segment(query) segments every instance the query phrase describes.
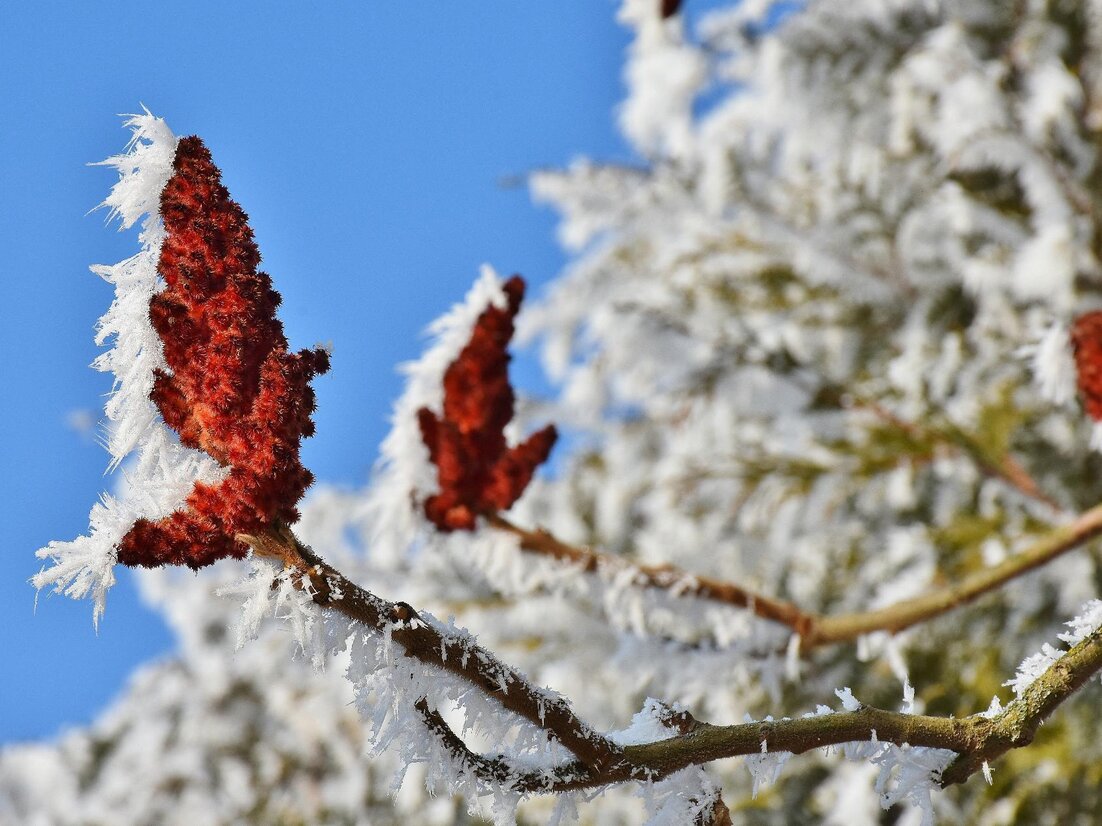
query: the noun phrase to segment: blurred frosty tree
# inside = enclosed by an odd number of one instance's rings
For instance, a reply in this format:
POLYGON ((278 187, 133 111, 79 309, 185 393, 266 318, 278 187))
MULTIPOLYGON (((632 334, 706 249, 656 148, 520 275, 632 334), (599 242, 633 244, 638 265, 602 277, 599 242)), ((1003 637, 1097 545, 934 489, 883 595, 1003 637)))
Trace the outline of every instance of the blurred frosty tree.
MULTIPOLYGON (((476 533, 435 533, 410 505, 410 493, 432 494, 434 481, 417 429, 416 410, 439 405, 441 376, 498 286, 490 275, 437 331, 441 341, 411 373, 376 479, 360 496, 315 491, 295 531, 355 581, 456 619, 503 658, 571 699, 580 716, 601 729, 622 726, 652 696, 720 725, 809 712, 846 685, 861 702, 943 718, 968 716, 1025 692, 1056 654, 1045 648, 1102 584, 1088 541, 1102 527, 1099 436, 1076 397, 1071 328, 1102 303, 1102 3, 1077 2, 823 0, 800 8, 750 0, 698 19, 660 18, 655 0, 626 0, 620 15, 637 33, 627 61, 622 127, 646 163, 634 168, 589 163, 533 176, 535 195, 557 206, 573 265, 518 321, 523 336, 539 343, 559 397, 522 403, 519 430, 553 419, 569 434, 554 477, 539 479, 507 517, 491 516, 476 533)), ((306 823, 465 822, 466 804, 422 797, 424 765, 413 764, 391 815, 385 802, 390 775, 413 754, 396 731, 397 748, 368 763, 365 731, 338 663, 314 674, 274 623, 235 655, 228 641, 238 605, 210 597, 211 587, 242 575, 225 562, 196 579, 161 570, 144 576, 182 638, 181 660, 147 669, 99 724, 56 745, 11 750, 0 759, 0 816, 24 823, 306 823)), ((681 822, 672 798, 698 802, 716 782, 736 823, 918 823, 921 810, 880 804, 921 797, 955 755, 916 754, 915 765, 865 746, 848 749, 856 763, 817 751, 785 761, 783 753, 712 764, 692 791, 659 789, 648 803, 655 822, 681 822)), ((946 823, 1093 823, 1102 805, 1102 753, 1094 733, 1096 685, 1058 709, 1030 744, 992 762, 993 774, 932 795, 946 823)), ((584 822, 635 823, 644 819, 630 784, 576 805, 584 822)), ((1081 321, 1076 331, 1084 395, 1090 401, 1097 339, 1081 321)), ((355 692, 378 737, 392 722, 377 710, 388 689, 360 683, 355 692)), ((522 805, 520 819, 546 822, 556 801, 537 797, 522 805)), ((619 736, 621 744, 655 740, 653 713, 619 736)), ((1091 638, 1101 617, 1096 606, 1083 614, 1072 641, 1091 638)))

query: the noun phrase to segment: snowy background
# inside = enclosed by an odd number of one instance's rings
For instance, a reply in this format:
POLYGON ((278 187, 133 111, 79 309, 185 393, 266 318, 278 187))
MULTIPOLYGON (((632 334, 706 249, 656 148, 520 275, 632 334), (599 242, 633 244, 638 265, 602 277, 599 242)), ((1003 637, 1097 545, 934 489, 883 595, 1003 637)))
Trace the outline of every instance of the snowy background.
MULTIPOLYGON (((319 380, 319 436, 305 445, 319 484, 295 530, 354 578, 391 597, 455 618, 536 682, 564 692, 587 721, 619 738, 649 737, 657 708, 647 697, 680 703, 715 724, 854 708, 857 701, 945 718, 1026 708, 1027 689, 1061 651, 1050 646, 1097 638, 1102 571, 1086 543, 970 605, 893 636, 880 623, 797 661, 799 639, 751 612, 679 593, 693 580, 677 577, 669 591, 633 587, 631 565, 672 563, 835 618, 986 577, 994 565, 1022 569, 1035 544, 1078 513, 1102 514, 1100 434, 1075 395, 1069 326, 1074 324, 1081 380, 1102 360, 1102 2, 821 0, 792 15, 793 4, 748 0, 704 17, 710 3, 688 4, 689 27, 656 19, 653 0, 624 0, 619 18, 635 30, 627 49, 610 3, 474 15, 434 10, 377 20, 330 11, 21 20, 18 67, 34 94, 10 104, 26 128, 6 131, 12 397, 34 421, 11 432, 17 459, 9 522, 27 533, 5 605, 29 607, 30 549, 82 533, 88 505, 103 486, 104 453, 90 441, 106 382, 82 367, 97 353, 88 341, 108 291, 83 271, 92 262, 113 262, 136 251, 132 236, 113 236, 85 212, 112 183, 79 164, 118 152, 123 139, 110 112, 133 111, 138 100, 164 116, 179 135, 196 131, 209 143, 227 184, 252 217, 293 346, 332 341, 332 375, 319 380), (394 363, 419 354, 417 331, 466 292, 481 261, 523 272, 538 285, 519 322, 561 391, 555 399, 531 399, 543 387, 529 361, 513 374, 523 394, 517 433, 552 420, 568 429, 550 473, 543 473, 509 516, 615 559, 592 576, 533 558, 502 530, 447 535, 424 531, 409 498, 432 476, 411 412, 439 404, 440 374, 495 286, 484 276, 411 374, 385 451, 388 465, 363 489, 390 401, 399 394, 394 363), (563 269, 550 216, 531 206, 523 187, 501 188, 544 166, 530 186, 561 215, 557 236, 572 253, 563 269)), ((412 705, 421 695, 461 718, 476 749, 504 744, 519 761, 559 760, 531 730, 432 672, 392 658, 370 632, 317 674, 277 623, 263 624, 257 640, 233 652, 240 600, 211 597, 243 573, 245 565, 141 576, 142 591, 179 640, 178 657, 150 660, 101 714, 133 664, 170 644, 132 594, 116 588, 98 637, 91 635, 88 603, 45 600, 9 621, 8 740, 43 736, 96 715, 92 727, 0 753, 0 815, 27 822, 471 823, 467 807, 480 794, 498 823, 512 823, 516 796, 506 781, 479 785, 426 732, 412 705), (393 746, 379 761, 366 761, 368 745, 393 746)), ((721 785, 741 823, 1091 823, 1102 804, 1092 685, 1054 715, 1032 746, 929 802, 950 752, 863 742, 785 762, 785 751, 709 765, 656 784, 561 799, 584 823, 688 823, 721 785)), ((230 590, 252 595, 247 615, 271 595, 269 572, 230 590)), ((545 823, 554 803, 525 802, 521 815, 545 823)))

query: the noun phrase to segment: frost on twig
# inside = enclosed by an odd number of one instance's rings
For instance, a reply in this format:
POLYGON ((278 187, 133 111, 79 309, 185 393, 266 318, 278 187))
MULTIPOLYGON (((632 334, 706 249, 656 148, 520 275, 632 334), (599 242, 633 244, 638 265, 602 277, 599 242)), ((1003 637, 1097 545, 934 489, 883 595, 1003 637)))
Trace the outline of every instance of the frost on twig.
POLYGON ((689 767, 653 783, 640 784, 639 795, 643 798, 648 817, 644 826, 682 826, 686 824, 713 824, 712 813, 720 799, 720 790, 704 769, 699 767, 689 767))
MULTIPOLYGON (((1059 649, 1046 642, 1042 645, 1041 650, 1025 658, 1019 666, 1014 677, 1003 684, 1012 689, 1019 701, 1030 687, 1067 653, 1067 650, 1059 649)), ((1059 635, 1059 639, 1072 647, 1082 642, 1102 627, 1102 600, 1091 600, 1082 606, 1079 613, 1065 624, 1072 630, 1059 635)))
MULTIPOLYGON (((940 787, 941 773, 958 755, 951 749, 924 747, 878 740, 874 728, 868 740, 844 742, 827 748, 828 753, 837 748, 845 759, 856 762, 865 762, 879 768, 875 786, 882 808, 887 809, 904 799, 922 812, 922 826, 930 826, 934 823, 931 793, 940 787)), ((755 798, 760 788, 774 784, 792 754, 783 750, 771 750, 767 738, 761 740, 761 754, 746 755, 744 762, 753 780, 752 792, 755 798)), ((854 696, 849 687, 834 692, 842 704, 842 712, 859 713, 864 707, 854 696)), ((907 684, 904 693, 903 714, 914 714, 914 690, 907 684)), ((830 707, 819 705, 815 711, 804 715, 802 719, 821 718, 835 713, 830 707)), ((771 723, 779 722, 768 716, 762 722, 771 723)))
POLYGON ((322 614, 313 601, 314 592, 309 580, 294 568, 287 567, 277 570, 268 560, 253 558, 250 575, 237 582, 218 589, 218 595, 243 600, 235 632, 237 650, 257 636, 261 624, 265 619, 273 618, 288 625, 300 651, 310 659, 315 669, 320 669, 333 649, 343 647, 343 635, 348 635, 347 623, 337 622, 339 615, 322 614))

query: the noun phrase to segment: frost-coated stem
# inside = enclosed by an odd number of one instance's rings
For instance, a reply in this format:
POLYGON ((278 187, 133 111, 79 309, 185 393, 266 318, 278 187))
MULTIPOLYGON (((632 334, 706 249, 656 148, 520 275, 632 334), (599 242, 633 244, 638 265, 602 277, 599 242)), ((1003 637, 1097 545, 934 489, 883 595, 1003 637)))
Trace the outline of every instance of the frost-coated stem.
POLYGON ((1102 669, 1102 629, 1097 629, 1069 650, 1038 677, 1028 688, 997 717, 944 718, 887 711, 866 706, 857 711, 722 727, 700 724, 696 729, 671 740, 624 748, 626 758, 636 766, 642 765, 664 774, 694 764, 726 757, 759 753, 763 741, 771 752, 786 751, 797 754, 823 746, 870 740, 953 750, 961 755, 942 773, 941 786, 963 783, 986 763, 1013 749, 1029 745, 1038 728, 1056 709, 1102 669))
POLYGON ((387 601, 354 584, 302 543, 284 525, 260 536, 239 536, 259 555, 280 560, 287 566, 304 572, 315 602, 381 633, 389 633, 391 640, 401 646, 406 655, 455 675, 471 683, 503 706, 546 731, 577 756, 583 765, 598 773, 622 762, 622 749, 578 718, 565 700, 536 688, 517 670, 501 662, 489 651, 464 638, 446 636, 419 616, 416 610, 405 603, 387 601))
POLYGON ((964 782, 987 762, 994 760, 1012 749, 1029 745, 1041 724, 1065 701, 1102 669, 1102 629, 1097 629, 1063 655, 1026 689, 1020 698, 1008 706, 1003 713, 991 721, 980 748, 962 754, 946 768, 942 778, 942 786, 964 782))
MULTIPOLYGON (((282 527, 261 536, 240 537, 259 555, 277 559, 303 573, 303 588, 309 583, 314 601, 381 632, 388 630, 407 655, 462 677, 514 712, 548 732, 578 757, 559 766, 534 770, 517 767, 505 756, 484 756, 471 751, 423 697, 415 703, 424 723, 468 770, 490 783, 505 784, 520 793, 550 793, 592 788, 634 780, 656 780, 687 767, 729 757, 761 754, 764 744, 769 751, 799 754, 818 748, 852 742, 876 742, 951 750, 961 755, 943 772, 942 786, 964 782, 985 764, 1012 749, 1029 745, 1042 721, 1102 669, 1102 627, 1094 630, 1053 663, 996 717, 945 718, 896 712, 865 706, 853 711, 721 726, 699 722, 682 713, 672 726, 680 734, 650 743, 620 747, 576 716, 565 699, 550 697, 488 651, 467 641, 446 636, 421 619, 410 605, 381 599, 348 580, 282 527)), ((1047 547, 1049 557, 1102 530, 1102 506, 1098 506, 1033 550, 1037 559, 1047 547)))
POLYGON ((546 556, 577 566, 582 572, 594 573, 629 570, 633 571, 632 584, 640 587, 670 590, 680 596, 697 597, 750 610, 757 616, 783 624, 798 631, 809 626, 814 618, 791 603, 767 597, 726 581, 690 574, 670 565, 651 566, 634 564, 617 557, 564 543, 544 530, 531 531, 515 525, 499 514, 490 514, 485 518, 492 527, 509 532, 518 537, 521 550, 546 556))
POLYGON ((976 572, 952 584, 878 610, 844 615, 816 617, 803 643, 804 648, 852 640, 864 634, 876 631, 898 632, 967 604, 1015 579, 1044 565, 1102 533, 1102 503, 1084 512, 1069 524, 1054 529, 1027 549, 994 566, 976 572))
POLYGON ((586 572, 632 568, 637 572, 632 581, 637 587, 665 589, 679 596, 700 598, 751 610, 756 616, 785 625, 800 635, 802 652, 825 645, 851 641, 865 634, 880 631, 897 632, 934 618, 967 604, 1015 579, 1044 565, 1102 533, 1102 507, 1101 503, 1084 512, 1068 525, 1055 528, 1027 549, 999 564, 974 573, 952 584, 878 610, 833 616, 808 613, 791 603, 757 594, 733 583, 693 575, 670 566, 638 566, 616 557, 565 543, 543 530, 533 531, 517 526, 498 514, 487 515, 487 524, 517 536, 522 550, 576 565, 586 572))
POLYGON ((801 754, 814 749, 853 742, 872 741, 955 751, 961 755, 947 768, 941 779, 942 787, 962 783, 988 763, 1012 749, 1030 745, 1038 728, 1059 706, 1102 669, 1102 630, 1094 631, 1053 664, 997 717, 944 718, 890 711, 868 706, 852 711, 718 727, 693 720, 682 735, 650 743, 623 747, 624 761, 603 772, 592 772, 579 762, 566 763, 551 770, 527 771, 514 768, 504 756, 487 757, 470 751, 439 714, 423 703, 417 707, 428 726, 465 766, 488 781, 500 782, 508 777, 514 790, 525 792, 564 792, 635 780, 656 780, 686 767, 730 757, 760 754, 765 743, 769 751, 801 754))

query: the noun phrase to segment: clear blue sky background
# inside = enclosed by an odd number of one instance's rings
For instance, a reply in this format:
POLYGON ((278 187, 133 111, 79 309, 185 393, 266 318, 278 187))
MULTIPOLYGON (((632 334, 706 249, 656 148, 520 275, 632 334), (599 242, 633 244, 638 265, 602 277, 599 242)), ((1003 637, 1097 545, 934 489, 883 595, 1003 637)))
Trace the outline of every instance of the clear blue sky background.
POLYGON ((605 159, 630 159, 613 123, 627 34, 615 24, 613 0, 486 0, 476 3, 363 0, 315 3, 193 1, 7 3, 0 5, 0 301, 4 398, 2 495, 5 573, 0 579, 0 743, 52 735, 67 725, 86 723, 119 691, 134 665, 171 650, 172 640, 158 617, 141 607, 127 575, 113 591, 98 636, 92 631, 91 604, 43 595, 35 615, 28 578, 39 569, 32 552, 52 539, 68 539, 86 530, 88 509, 106 486, 104 450, 66 423, 71 411, 91 411, 98 419, 110 379, 86 367, 97 354, 91 330, 111 299, 110 287, 88 272, 89 263, 112 263, 136 251, 135 235, 104 226, 104 213, 87 214, 113 184, 113 172, 84 165, 120 151, 127 138, 116 115, 146 104, 181 134, 198 133, 206 140, 231 192, 250 214, 267 268, 285 299, 281 314, 294 347, 332 340, 335 348, 333 372, 318 381, 318 433, 303 453, 321 480, 352 486, 365 482, 399 385, 393 366, 420 353, 422 327, 462 295, 483 262, 528 275, 539 289, 564 263, 554 240, 554 214, 531 205, 526 189, 501 187, 502 179, 585 155, 605 159))

